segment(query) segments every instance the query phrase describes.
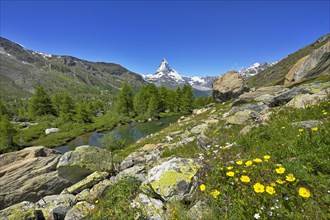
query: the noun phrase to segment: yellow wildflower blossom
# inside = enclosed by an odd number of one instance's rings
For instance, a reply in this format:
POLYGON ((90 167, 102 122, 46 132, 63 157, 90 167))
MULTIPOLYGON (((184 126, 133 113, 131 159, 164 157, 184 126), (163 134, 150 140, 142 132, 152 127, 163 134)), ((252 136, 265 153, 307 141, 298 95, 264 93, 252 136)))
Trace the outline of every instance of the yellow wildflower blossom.
POLYGON ((303 197, 307 198, 310 197, 311 194, 310 194, 309 190, 303 187, 300 187, 298 191, 300 196, 303 197))
POLYGON ((275 166, 280 167, 284 166, 281 164, 276 164, 275 166))
POLYGON ((210 194, 216 199, 218 196, 219 194, 220 196, 220 192, 217 190, 212 190, 210 194))
POLYGON ((262 157, 266 160, 269 160, 270 159, 270 155, 265 155, 262 157))
POLYGON ((275 187, 277 185, 273 182, 272 182, 269 184, 273 187, 275 187))
POLYGON ((294 182, 295 180, 296 179, 292 173, 288 174, 286 177, 286 181, 290 182, 294 182))
POLYGON ((277 179, 276 182, 277 183, 281 185, 285 183, 286 182, 280 179, 277 179))
POLYGON ((242 182, 246 183, 250 182, 250 178, 248 176, 244 175, 242 175, 240 179, 242 182))
POLYGON ((284 167, 280 167, 276 169, 276 173, 281 174, 283 174, 285 172, 285 168, 284 167))
POLYGON ((201 184, 200 186, 200 190, 203 191, 205 191, 206 187, 204 184, 201 184))
POLYGON ((259 158, 256 158, 252 160, 257 163, 261 163, 263 161, 259 158))
POLYGON ((234 168, 232 166, 228 166, 227 169, 228 170, 232 170, 234 168))
POLYGON ((301 128, 302 129, 298 129, 299 132, 303 132, 305 130, 301 128))
POLYGON ((265 188, 264 185, 263 185, 258 182, 255 184, 254 184, 253 188, 254 186, 254 191, 257 193, 263 193, 265 188))
POLYGON ((232 177, 236 174, 234 172, 230 171, 225 174, 228 176, 232 177))
POLYGON ((312 128, 311 129, 311 130, 316 132, 317 130, 318 132, 318 127, 314 127, 312 128))
POLYGON ((270 186, 266 186, 266 192, 271 195, 275 194, 275 190, 274 187, 270 186))
POLYGON ((242 165, 243 163, 243 161, 241 160, 237 161, 236 162, 237 165, 242 165))
POLYGON ((250 160, 246 162, 245 163, 246 166, 250 166, 254 163, 250 160))

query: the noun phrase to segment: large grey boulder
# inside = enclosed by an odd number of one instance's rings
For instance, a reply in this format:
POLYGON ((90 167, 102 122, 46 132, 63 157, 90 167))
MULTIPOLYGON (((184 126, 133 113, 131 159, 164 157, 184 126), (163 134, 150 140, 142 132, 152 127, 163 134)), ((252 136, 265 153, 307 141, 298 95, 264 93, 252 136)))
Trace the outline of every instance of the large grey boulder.
POLYGON ((0 209, 2 209, 16 203, 27 200, 33 202, 37 201, 44 196, 60 193, 65 188, 71 184, 67 180, 59 176, 56 170, 56 166, 61 155, 60 153, 54 150, 39 146, 40 147, 32 147, 26 148, 20 151, 12 152, 0 155, 0 186, 1 190, 0 195, 0 209))
POLYGON ((161 198, 166 201, 189 201, 191 198, 197 187, 197 179, 196 175, 200 167, 201 166, 192 159, 189 159, 174 157, 172 158, 167 158, 160 161, 158 165, 155 166, 151 169, 148 172, 146 180, 142 183, 141 187, 142 191, 147 194, 151 193, 156 195, 156 198, 161 198))
POLYGON ((135 208, 141 209, 144 215, 149 217, 146 218, 152 220, 161 220, 168 219, 167 216, 167 214, 165 210, 163 202, 160 200, 152 198, 150 198, 146 195, 142 193, 140 193, 131 204, 132 207, 135 208))
POLYGON ((78 147, 73 151, 66 152, 60 159, 57 168, 60 176, 68 180, 73 184, 83 179, 89 175, 96 171, 102 172, 106 172, 111 173, 112 169, 111 152, 102 148, 85 145, 78 147))
POLYGON ((36 219, 35 212, 35 204, 31 202, 26 201, 22 201, 24 202, 21 202, 6 208, 7 209, 0 210, 0 219, 5 220, 9 219, 7 220, 32 219, 36 219))
POLYGON ((212 87, 213 92, 213 96, 216 102, 222 102, 239 97, 239 96, 245 92, 249 91, 249 89, 246 85, 243 79, 239 73, 234 71, 230 71, 225 74, 216 78, 213 82, 212 87))

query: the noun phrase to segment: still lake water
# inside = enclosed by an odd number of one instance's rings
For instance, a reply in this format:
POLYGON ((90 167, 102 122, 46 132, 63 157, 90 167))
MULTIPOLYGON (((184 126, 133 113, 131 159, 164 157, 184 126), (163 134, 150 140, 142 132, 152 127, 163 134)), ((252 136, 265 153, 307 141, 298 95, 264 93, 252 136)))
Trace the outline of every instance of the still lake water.
POLYGON ((106 134, 114 135, 116 138, 125 140, 127 146, 128 145, 133 144, 138 140, 148 135, 156 132, 166 127, 171 123, 176 122, 178 119, 177 115, 172 117, 161 118, 159 121, 154 121, 142 123, 137 123, 137 122, 132 125, 128 124, 115 127, 113 130, 100 133, 94 132, 90 132, 80 136, 69 142, 65 145, 54 148, 54 149, 59 151, 63 153, 74 150, 77 147, 83 145, 97 146, 101 146, 101 140, 106 134))

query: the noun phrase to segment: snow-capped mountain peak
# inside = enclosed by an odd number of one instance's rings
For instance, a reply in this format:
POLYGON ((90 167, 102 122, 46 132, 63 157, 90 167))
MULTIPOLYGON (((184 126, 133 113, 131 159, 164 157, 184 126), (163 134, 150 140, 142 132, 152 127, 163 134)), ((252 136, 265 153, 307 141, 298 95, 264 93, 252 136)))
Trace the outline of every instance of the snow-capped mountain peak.
POLYGON ((168 73, 166 72, 171 72, 172 70, 169 66, 167 61, 165 60, 167 59, 163 59, 158 69, 157 68, 157 72, 164 72, 168 73))
POLYGON ((249 67, 241 70, 239 72, 243 78, 247 78, 255 75, 267 68, 275 64, 276 63, 271 63, 265 62, 260 64, 260 63, 257 62, 255 63, 249 67))

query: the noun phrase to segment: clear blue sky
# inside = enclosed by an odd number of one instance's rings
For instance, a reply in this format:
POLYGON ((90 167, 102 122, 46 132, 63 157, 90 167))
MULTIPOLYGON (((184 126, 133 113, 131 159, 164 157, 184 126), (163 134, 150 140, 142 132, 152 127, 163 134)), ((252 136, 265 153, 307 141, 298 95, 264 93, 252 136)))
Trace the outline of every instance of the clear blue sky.
POLYGON ((47 1, 7 1, 1 0, 1 21, 0 32, 1 36, 21 44, 30 49, 45 53, 61 55, 69 55, 88 60, 118 63, 131 70, 140 74, 154 73, 160 63, 162 58, 166 58, 172 67, 184 75, 219 75, 231 69, 236 69, 249 66, 254 63, 268 61, 273 62, 281 59, 330 32, 329 0, 285 1, 174 1, 47 1))

